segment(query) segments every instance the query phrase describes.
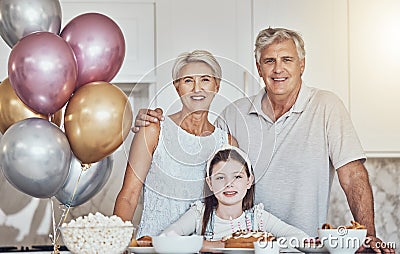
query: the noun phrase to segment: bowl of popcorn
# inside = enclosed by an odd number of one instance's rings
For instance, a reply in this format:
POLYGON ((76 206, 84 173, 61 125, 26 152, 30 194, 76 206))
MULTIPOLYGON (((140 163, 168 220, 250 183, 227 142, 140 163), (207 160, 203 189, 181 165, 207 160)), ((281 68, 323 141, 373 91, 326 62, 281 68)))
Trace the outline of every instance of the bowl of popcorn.
POLYGON ((80 217, 67 223, 63 223, 60 229, 64 244, 72 253, 87 254, 120 254, 126 250, 131 240, 134 231, 134 227, 130 221, 124 222, 122 219, 115 215, 110 217, 104 215, 100 213, 90 214, 80 217))
POLYGON ((353 221, 351 226, 340 226, 336 228, 328 224, 324 224, 321 229, 318 229, 318 235, 320 240, 328 251, 331 253, 350 254, 354 254, 362 245, 366 237, 367 231, 365 227, 357 222, 353 221))

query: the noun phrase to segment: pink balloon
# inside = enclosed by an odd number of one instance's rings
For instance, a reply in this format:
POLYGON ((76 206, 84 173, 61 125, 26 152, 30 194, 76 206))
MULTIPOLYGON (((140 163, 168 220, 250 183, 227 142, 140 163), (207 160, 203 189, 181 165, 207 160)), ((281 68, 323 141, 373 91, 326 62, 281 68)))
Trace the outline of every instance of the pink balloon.
POLYGON ((48 32, 36 32, 22 38, 13 48, 9 56, 8 67, 9 80, 18 97, 29 107, 38 113, 47 114, 52 114, 59 110, 64 106, 71 96, 75 87, 77 76, 77 64, 72 50, 66 41, 56 34, 48 32))
POLYGON ((112 80, 118 72, 122 65, 125 54, 125 42, 123 34, 118 25, 111 19, 103 14, 95 13, 87 13, 78 16, 71 20, 64 28, 61 33, 61 37, 65 39, 69 43, 75 54, 78 66, 78 75, 76 89, 85 84, 95 81, 103 81, 108 82, 112 80))

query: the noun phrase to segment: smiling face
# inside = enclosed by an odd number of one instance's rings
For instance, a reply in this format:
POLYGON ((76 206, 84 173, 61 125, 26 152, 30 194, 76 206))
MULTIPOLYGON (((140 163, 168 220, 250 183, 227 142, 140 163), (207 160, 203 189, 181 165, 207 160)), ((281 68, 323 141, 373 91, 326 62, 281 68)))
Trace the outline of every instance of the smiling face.
POLYGON ((174 81, 174 85, 180 97, 183 104, 183 110, 186 110, 190 112, 203 111, 208 111, 212 101, 216 93, 218 92, 220 83, 219 79, 215 78, 212 70, 206 63, 202 62, 192 62, 184 66, 179 73, 179 78, 174 81))
POLYGON ((236 160, 232 159, 228 159, 227 161, 221 161, 217 163, 213 166, 211 176, 207 179, 207 183, 210 189, 214 194, 220 204, 227 205, 233 205, 242 204, 244 198, 247 192, 251 187, 253 182, 253 175, 248 176, 244 165, 236 160))
POLYGON ((260 60, 257 64, 258 72, 263 79, 266 86, 266 89, 270 96, 276 96, 280 98, 289 98, 298 94, 301 84, 301 76, 305 67, 305 59, 300 59, 296 50, 295 43, 290 39, 274 43, 264 48, 260 53, 260 60))

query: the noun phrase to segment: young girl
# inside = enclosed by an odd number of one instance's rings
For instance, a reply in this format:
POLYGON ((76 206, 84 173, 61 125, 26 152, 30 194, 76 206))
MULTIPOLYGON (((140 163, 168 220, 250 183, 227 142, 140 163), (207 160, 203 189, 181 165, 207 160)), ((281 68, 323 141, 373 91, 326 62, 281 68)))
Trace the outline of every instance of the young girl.
POLYGON ((204 203, 199 202, 195 202, 189 210, 177 221, 165 229, 163 233, 167 235, 173 234, 184 235, 188 235, 195 234, 204 235, 206 240, 218 241, 238 230, 251 230, 266 231, 271 233, 276 237, 281 237, 303 239, 310 238, 307 234, 299 229, 287 224, 263 209, 263 204, 254 205, 254 197, 255 189, 253 172, 250 161, 245 153, 238 148, 226 145, 216 152, 207 163, 207 174, 206 178, 204 203))

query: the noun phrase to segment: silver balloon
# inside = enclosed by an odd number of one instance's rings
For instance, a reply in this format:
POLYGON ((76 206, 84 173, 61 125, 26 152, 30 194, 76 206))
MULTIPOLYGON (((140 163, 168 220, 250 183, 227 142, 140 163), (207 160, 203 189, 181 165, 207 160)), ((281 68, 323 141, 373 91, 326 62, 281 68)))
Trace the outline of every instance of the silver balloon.
POLYGON ((67 178, 69 170, 72 153, 67 139, 64 133, 55 125, 46 120, 38 118, 28 118, 12 125, 3 135, 0 141, 0 166, 7 180, 17 189, 31 196, 39 198, 46 198, 54 196, 62 186, 67 178))
POLYGON ((59 34, 61 26, 62 15, 60 2, 57 0, 0 0, 0 35, 11 48, 16 44, 18 40, 29 34, 39 31, 45 31, 59 34))
POLYGON ((59 191, 55 196, 62 204, 74 207, 82 204, 86 202, 99 192, 104 186, 107 182, 110 176, 113 165, 113 159, 111 155, 103 159, 98 162, 91 164, 90 168, 87 169, 82 172, 81 165, 80 161, 73 155, 70 166, 69 174, 67 179, 62 187, 59 191), (81 172, 82 174, 79 180, 81 172))

